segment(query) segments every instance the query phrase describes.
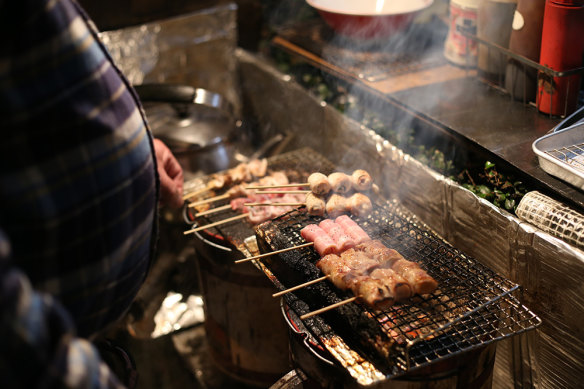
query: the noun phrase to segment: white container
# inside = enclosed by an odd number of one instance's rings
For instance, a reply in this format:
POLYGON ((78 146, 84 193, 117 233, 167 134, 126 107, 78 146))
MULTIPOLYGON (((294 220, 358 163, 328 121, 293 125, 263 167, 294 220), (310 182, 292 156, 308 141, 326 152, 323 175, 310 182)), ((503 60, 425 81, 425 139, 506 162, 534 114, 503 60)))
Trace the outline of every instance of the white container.
POLYGON ((467 37, 462 34, 462 30, 472 35, 476 35, 477 31, 477 23, 478 7, 481 0, 451 0, 449 11, 450 15, 449 24, 449 32, 445 43, 444 54, 447 59, 454 64, 465 67, 473 67, 477 66, 478 46, 476 40, 467 37))

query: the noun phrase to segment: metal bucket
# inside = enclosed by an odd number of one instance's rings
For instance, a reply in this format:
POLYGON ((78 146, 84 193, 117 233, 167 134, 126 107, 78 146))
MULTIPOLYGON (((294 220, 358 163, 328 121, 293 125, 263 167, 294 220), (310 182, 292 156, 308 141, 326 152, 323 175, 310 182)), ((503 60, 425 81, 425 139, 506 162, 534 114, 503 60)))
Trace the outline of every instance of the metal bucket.
POLYGON ((282 317, 278 300, 271 296, 276 290, 269 280, 251 263, 234 264, 234 260, 243 258, 243 254, 235 248, 228 247, 221 238, 202 233, 195 233, 195 246, 197 253, 197 263, 201 289, 205 311, 205 329, 211 358, 218 369, 235 380, 248 384, 261 387, 268 387, 290 370, 288 330, 282 317))

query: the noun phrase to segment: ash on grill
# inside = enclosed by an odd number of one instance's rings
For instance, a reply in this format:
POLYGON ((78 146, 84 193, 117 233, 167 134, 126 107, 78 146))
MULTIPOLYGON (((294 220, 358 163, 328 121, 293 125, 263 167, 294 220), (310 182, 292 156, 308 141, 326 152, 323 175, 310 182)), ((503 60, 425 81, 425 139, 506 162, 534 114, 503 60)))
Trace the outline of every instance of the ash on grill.
MULTIPOLYGON (((317 317, 307 319, 304 323, 327 350, 360 382, 363 370, 355 367, 355 363, 342 356, 348 353, 338 352, 337 347, 343 343, 363 356, 365 362, 371 362, 378 371, 367 375, 367 382, 399 376, 411 370, 486 344, 535 328, 541 323, 540 319, 520 303, 513 295, 519 287, 451 246, 433 233, 393 202, 377 202, 369 219, 357 221, 372 238, 381 240, 386 246, 396 249, 407 259, 416 262, 438 281, 439 289, 432 294, 417 296, 402 304, 397 304, 384 311, 374 311, 358 303, 350 303, 320 314, 326 325, 317 317)), ((322 276, 315 264, 319 257, 312 247, 308 247, 271 256, 259 262, 260 267, 278 288, 282 290, 322 276)), ((304 243, 299 231, 308 224, 320 222, 321 218, 308 215, 302 208, 256 226, 256 232, 259 248, 265 252, 274 251, 304 243)), ((285 296, 286 302, 300 316, 306 313, 343 300, 352 296, 335 288, 331 283, 325 281, 298 290, 285 296)))

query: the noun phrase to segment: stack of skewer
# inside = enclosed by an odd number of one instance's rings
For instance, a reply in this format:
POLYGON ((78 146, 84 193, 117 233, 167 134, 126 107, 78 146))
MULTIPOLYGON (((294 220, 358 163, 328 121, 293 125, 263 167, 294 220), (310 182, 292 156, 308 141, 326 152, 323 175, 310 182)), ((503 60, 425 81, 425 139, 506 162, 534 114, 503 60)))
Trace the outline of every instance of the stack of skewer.
POLYGON ((381 241, 371 239, 365 231, 354 221, 345 214, 333 219, 324 219, 318 225, 309 224, 300 231, 307 243, 238 260, 234 263, 242 263, 306 247, 313 247, 321 258, 315 263, 325 276, 320 277, 273 294, 277 297, 326 280, 342 290, 351 290, 354 296, 337 303, 303 315, 301 320, 351 302, 358 301, 373 309, 386 309, 413 296, 431 293, 437 288, 437 281, 425 272, 417 263, 407 260, 395 250, 386 247, 381 241))
POLYGON ((240 211, 242 214, 186 231, 185 234, 216 226, 236 220, 247 218, 254 224, 273 218, 296 207, 305 206, 308 213, 312 215, 334 217, 344 214, 349 214, 364 218, 368 216, 372 209, 372 204, 368 194, 379 191, 368 172, 362 169, 357 169, 350 175, 340 172, 335 172, 328 175, 317 172, 311 174, 305 183, 289 183, 285 175, 281 172, 275 172, 252 183, 241 183, 230 188, 226 193, 206 199, 190 202, 187 207, 201 210, 193 216, 199 217, 228 210, 240 211), (230 204, 209 208, 211 204, 227 199, 231 200, 230 204), (257 211, 258 207, 274 207, 273 212, 257 211))

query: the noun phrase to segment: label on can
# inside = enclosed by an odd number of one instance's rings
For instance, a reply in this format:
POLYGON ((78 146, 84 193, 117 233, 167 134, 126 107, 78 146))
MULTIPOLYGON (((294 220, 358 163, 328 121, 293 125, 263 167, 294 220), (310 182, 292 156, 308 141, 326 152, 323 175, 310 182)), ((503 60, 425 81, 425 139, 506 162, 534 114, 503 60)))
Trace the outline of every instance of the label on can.
POLYGON ((457 65, 474 67, 477 63, 478 47, 476 40, 464 35, 463 32, 476 37, 477 31, 477 8, 467 8, 459 6, 455 1, 451 1, 450 8, 450 19, 449 32, 445 44, 444 55, 448 60, 457 65))

